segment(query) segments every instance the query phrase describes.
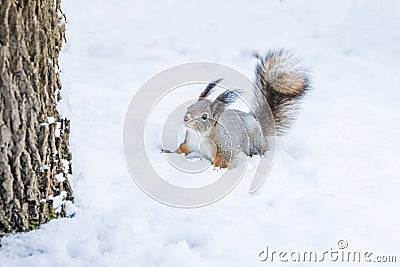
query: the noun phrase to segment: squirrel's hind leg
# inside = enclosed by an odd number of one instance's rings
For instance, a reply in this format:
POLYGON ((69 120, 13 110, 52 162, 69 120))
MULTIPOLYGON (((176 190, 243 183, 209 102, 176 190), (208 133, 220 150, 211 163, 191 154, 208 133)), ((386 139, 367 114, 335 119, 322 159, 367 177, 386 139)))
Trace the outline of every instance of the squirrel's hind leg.
POLYGON ((217 151, 216 155, 214 157, 212 162, 215 167, 226 168, 228 168, 230 166, 232 159, 231 157, 226 157, 224 154, 217 151))
POLYGON ((186 140, 174 151, 173 151, 166 149, 161 149, 161 153, 175 153, 180 154, 184 153, 186 155, 190 154, 192 152, 186 142, 186 140))

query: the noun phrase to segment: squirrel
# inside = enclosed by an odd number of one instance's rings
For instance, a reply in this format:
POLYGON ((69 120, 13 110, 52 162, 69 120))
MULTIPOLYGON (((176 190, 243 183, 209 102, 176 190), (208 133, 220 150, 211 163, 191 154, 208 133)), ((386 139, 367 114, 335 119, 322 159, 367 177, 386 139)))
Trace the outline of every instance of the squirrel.
MULTIPOLYGON (((201 153, 202 156, 210 159, 215 167, 228 168, 235 156, 242 152, 249 156, 262 155, 268 150, 267 138, 275 133, 282 134, 288 129, 293 118, 293 111, 299 101, 310 88, 310 80, 305 69, 300 64, 300 60, 290 52, 283 50, 269 50, 264 57, 257 56, 259 61, 256 65, 254 86, 252 92, 252 107, 253 111, 247 112, 228 108, 229 104, 233 103, 238 97, 239 90, 226 90, 213 101, 206 99, 222 79, 219 79, 209 83, 201 93, 197 101, 187 108, 184 120, 187 131, 184 140, 174 152, 187 155, 193 152, 201 153), (275 125, 275 129, 271 123, 272 118, 275 125)), ((169 150, 161 150, 166 153, 174 153, 169 150)))

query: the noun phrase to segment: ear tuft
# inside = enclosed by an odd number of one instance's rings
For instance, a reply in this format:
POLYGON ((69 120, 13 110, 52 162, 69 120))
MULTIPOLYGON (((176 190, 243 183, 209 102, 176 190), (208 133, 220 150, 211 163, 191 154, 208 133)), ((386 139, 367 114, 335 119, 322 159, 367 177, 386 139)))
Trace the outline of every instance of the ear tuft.
POLYGON ((217 101, 224 103, 226 105, 228 105, 232 103, 239 97, 238 94, 239 91, 237 90, 226 90, 217 97, 214 101, 214 102, 217 101))
POLYGON ((213 90, 216 85, 221 81, 222 81, 222 78, 218 79, 214 81, 210 82, 200 95, 198 100, 200 101, 201 100, 205 99, 213 90))
POLYGON ((213 118, 215 122, 216 123, 217 123, 220 116, 224 110, 226 106, 232 103, 239 97, 238 94, 239 90, 227 90, 222 93, 213 101, 211 105, 211 109, 213 113, 213 118))

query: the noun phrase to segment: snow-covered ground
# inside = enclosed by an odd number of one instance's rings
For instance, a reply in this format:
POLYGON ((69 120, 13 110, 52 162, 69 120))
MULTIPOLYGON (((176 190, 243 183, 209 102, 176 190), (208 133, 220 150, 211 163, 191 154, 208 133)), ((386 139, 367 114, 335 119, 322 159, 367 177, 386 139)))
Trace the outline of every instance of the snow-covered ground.
MULTIPOLYGON (((352 251, 370 251, 377 255, 396 255, 400 263, 400 216, 398 212, 400 197, 400 169, 396 153, 400 147, 400 75, 400 1, 296 1, 292 0, 276 1, 143 1, 63 0, 63 9, 67 16, 67 41, 61 56, 63 92, 62 114, 72 120, 71 147, 73 154, 74 178, 72 182, 75 195, 76 213, 74 217, 53 221, 32 232, 4 237, 0 251, 0 266, 265 266, 272 263, 259 261, 256 254, 267 245, 274 250, 315 250, 321 252, 337 247, 338 240, 347 240, 352 251), (143 193, 132 180, 124 162, 122 139, 123 119, 131 98, 144 81, 165 68, 189 61, 212 61, 232 66, 252 78, 255 60, 251 53, 281 47, 291 49, 302 58, 312 72, 313 90, 304 100, 298 119, 290 132, 278 140, 275 161, 267 181, 254 196, 247 193, 249 181, 242 181, 232 193, 215 204, 200 209, 178 209, 160 204, 143 193)), ((282 266, 299 266, 289 262, 282 266)), ((301 266, 314 266, 304 262, 301 266)))

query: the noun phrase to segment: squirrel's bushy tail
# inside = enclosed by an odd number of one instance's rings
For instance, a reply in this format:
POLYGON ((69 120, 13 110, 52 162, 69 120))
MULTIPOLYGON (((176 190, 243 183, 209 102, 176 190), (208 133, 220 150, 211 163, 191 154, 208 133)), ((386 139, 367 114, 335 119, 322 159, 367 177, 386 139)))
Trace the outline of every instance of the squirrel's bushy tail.
POLYGON ((305 70, 300 64, 299 59, 293 56, 293 54, 286 50, 270 50, 265 57, 259 57, 260 61, 256 66, 255 94, 256 106, 255 113, 261 124, 264 134, 271 135, 271 130, 270 125, 266 125, 270 119, 267 112, 268 108, 265 105, 264 95, 265 96, 273 116, 277 132, 279 134, 283 133, 290 125, 291 120, 294 118, 294 112, 296 109, 296 105, 299 100, 306 93, 309 88, 309 79, 305 70))

